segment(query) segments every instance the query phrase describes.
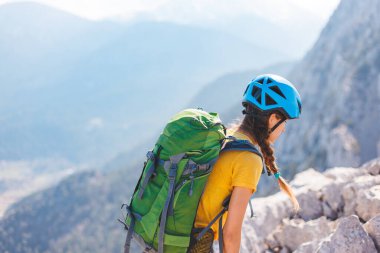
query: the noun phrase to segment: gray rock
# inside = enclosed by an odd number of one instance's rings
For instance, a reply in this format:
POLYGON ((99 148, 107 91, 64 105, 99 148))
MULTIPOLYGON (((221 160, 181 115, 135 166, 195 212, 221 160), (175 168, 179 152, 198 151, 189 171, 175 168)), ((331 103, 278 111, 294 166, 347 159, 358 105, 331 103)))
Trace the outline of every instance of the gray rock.
POLYGON ((281 245, 279 241, 274 238, 274 234, 275 235, 282 232, 282 225, 279 225, 273 233, 269 235, 268 236, 264 241, 267 247, 267 248, 272 249, 279 248, 281 245))
POLYGON ((335 232, 323 240, 316 251, 316 253, 345 253, 349 252, 356 253, 377 253, 374 243, 370 237, 364 229, 357 216, 353 215, 341 220, 335 232))
POLYGON ((376 176, 366 175, 368 176, 363 176, 356 178, 350 183, 343 187, 342 191, 342 195, 344 200, 344 215, 346 216, 354 214, 356 214, 356 209, 358 205, 363 205, 360 203, 358 203, 358 201, 362 201, 358 197, 358 196, 362 190, 365 190, 371 188, 372 186, 379 185, 380 183, 380 176, 376 176))
POLYGON ((369 220, 373 217, 379 214, 380 214, 380 185, 375 185, 377 186, 374 186, 369 189, 360 191, 356 202, 356 212, 359 217, 365 221, 369 220))
MULTIPOLYGON (((241 241, 240 252, 262 252, 262 251, 267 248, 262 239, 257 236, 255 230, 250 226, 244 225, 245 229, 242 230, 242 237, 241 241)), ((214 242, 214 249, 219 246, 218 245, 216 246, 214 242)), ((215 251, 213 252, 217 252, 219 251, 215 251)))
POLYGON ((346 167, 335 167, 330 169, 329 169, 322 174, 325 176, 331 179, 336 183, 340 183, 344 182, 345 183, 358 177, 367 174, 367 168, 365 168, 361 167, 360 169, 356 168, 346 167))
MULTIPOLYGON (((379 175, 380 173, 380 158, 378 158, 370 161, 361 166, 362 169, 367 170, 369 174, 374 175, 379 175)), ((380 147, 380 140, 379 142, 379 149, 380 147)))
POLYGON ((334 181, 332 179, 327 177, 323 174, 316 170, 312 168, 310 168, 306 170, 297 174, 294 178, 290 183, 291 186, 296 189, 304 187, 306 187, 309 189, 317 190, 321 189, 332 182, 334 181))
POLYGON ((380 215, 377 215, 365 223, 363 227, 367 232, 369 235, 373 240, 378 251, 380 252, 380 215))
POLYGON ((332 231, 332 227, 329 223, 326 218, 322 216, 320 219, 313 220, 306 222, 301 219, 295 219, 291 220, 287 219, 284 219, 283 224, 273 233, 273 237, 278 244, 282 247, 285 247, 291 250, 292 252, 298 248, 303 243, 318 239, 321 239, 329 235, 332 231))
POLYGON ((281 192, 265 198, 254 198, 253 203, 254 213, 258 216, 252 219, 248 217, 250 212, 248 208, 243 226, 241 252, 278 252, 287 250, 298 253, 311 252, 344 252, 345 246, 351 243, 355 244, 352 252, 365 252, 372 249, 368 240, 369 236, 362 228, 357 216, 344 217, 349 215, 356 214, 363 220, 367 220, 372 217, 379 214, 379 206, 380 176, 375 176, 369 173, 368 167, 363 166, 359 168, 333 168, 328 170, 323 174, 311 169, 299 174, 291 183, 301 207, 301 211, 297 215, 300 219, 292 219, 294 215, 291 202, 285 194, 281 192), (326 220, 331 218, 333 221, 326 220))
POLYGON ((338 216, 338 211, 334 210, 328 203, 329 202, 322 202, 322 205, 323 215, 328 218, 332 220, 336 219, 338 216))
POLYGON ((322 194, 322 204, 323 214, 327 217, 331 219, 335 219, 343 214, 344 201, 343 197, 341 193, 344 186, 349 183, 356 178, 362 176, 367 175, 367 169, 349 168, 338 167, 327 170, 323 175, 332 180, 332 182, 321 190, 322 194))
POLYGON ((346 183, 342 183, 334 182, 321 190, 322 194, 322 205, 323 215, 330 219, 335 219, 340 216, 343 212, 344 205, 344 201, 342 196, 341 191, 343 187, 346 183))
POLYGON ((290 253, 291 251, 285 247, 281 248, 282 249, 278 252, 281 253, 290 253))
POLYGON ((307 242, 300 245, 293 253, 313 253, 317 250, 319 246, 320 240, 312 240, 314 241, 307 242))
POLYGON ((302 189, 305 191, 299 192, 296 195, 300 205, 301 209, 299 212, 299 216, 303 219, 308 221, 309 220, 317 219, 323 215, 323 212, 321 198, 321 193, 320 191, 316 191, 309 189, 302 189))
POLYGON ((275 194, 268 197, 262 198, 257 198, 252 200, 253 209, 255 214, 258 216, 254 218, 250 218, 250 212, 248 207, 247 209, 246 216, 244 222, 244 226, 247 227, 247 231, 245 233, 249 234, 253 232, 260 238, 266 238, 269 234, 273 232, 283 219, 294 215, 293 207, 287 196, 284 193, 280 192, 275 194))

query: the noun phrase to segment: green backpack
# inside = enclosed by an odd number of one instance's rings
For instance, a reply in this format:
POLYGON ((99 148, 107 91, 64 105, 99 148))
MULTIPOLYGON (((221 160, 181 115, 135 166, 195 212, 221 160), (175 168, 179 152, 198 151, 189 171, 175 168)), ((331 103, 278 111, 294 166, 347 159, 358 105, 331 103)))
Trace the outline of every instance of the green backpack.
MULTIPOLYGON (((248 141, 238 140, 233 137, 226 137, 226 129, 221 122, 217 113, 209 113, 199 109, 186 109, 173 117, 166 126, 155 145, 154 150, 147 152, 147 160, 144 164, 143 170, 135 189, 129 205, 125 205, 127 211, 127 215, 123 223, 128 231, 125 247, 125 253, 130 252, 130 244, 132 237, 142 246, 145 252, 157 252, 183 253, 187 252, 199 202, 208 178, 221 151, 228 150, 248 150, 261 156, 260 152, 248 141)), ((200 234, 198 240, 218 218, 221 227, 221 217, 228 208, 228 200, 221 206, 221 211, 204 231, 200 234)))

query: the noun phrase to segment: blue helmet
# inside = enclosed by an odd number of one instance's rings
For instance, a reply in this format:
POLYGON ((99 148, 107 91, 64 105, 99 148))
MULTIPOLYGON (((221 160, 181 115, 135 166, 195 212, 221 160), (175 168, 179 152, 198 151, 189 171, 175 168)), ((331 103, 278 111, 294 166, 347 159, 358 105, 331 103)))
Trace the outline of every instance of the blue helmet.
POLYGON ((291 82, 280 76, 271 74, 264 74, 266 75, 261 75, 252 80, 248 85, 243 96, 242 104, 245 106, 249 103, 263 111, 267 112, 278 111, 282 112, 288 119, 294 119, 299 117, 301 113, 301 109, 302 105, 300 96, 297 90, 291 82))

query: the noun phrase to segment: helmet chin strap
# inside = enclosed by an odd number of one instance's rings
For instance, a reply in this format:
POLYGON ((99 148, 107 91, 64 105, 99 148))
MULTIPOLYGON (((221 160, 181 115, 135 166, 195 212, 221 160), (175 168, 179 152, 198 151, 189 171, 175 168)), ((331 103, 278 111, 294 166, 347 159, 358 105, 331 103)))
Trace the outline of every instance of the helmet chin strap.
POLYGON ((275 124, 269 131, 269 135, 270 134, 275 131, 275 129, 285 121, 286 121, 286 118, 285 117, 281 117, 283 118, 275 124))
MULTIPOLYGON (((285 121, 287 120, 287 118, 283 116, 280 121, 275 124, 268 132, 270 134, 275 131, 275 129, 285 121)), ((255 116, 254 113, 250 112, 249 112, 245 109, 243 110, 242 111, 243 115, 251 115, 255 116)))

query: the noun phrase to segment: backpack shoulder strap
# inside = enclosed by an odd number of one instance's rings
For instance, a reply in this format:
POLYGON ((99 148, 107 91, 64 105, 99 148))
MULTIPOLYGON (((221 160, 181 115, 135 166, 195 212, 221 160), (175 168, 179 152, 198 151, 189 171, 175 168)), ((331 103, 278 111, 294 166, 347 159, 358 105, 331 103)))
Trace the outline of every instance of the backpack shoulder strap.
POLYGON ((263 162, 262 174, 264 174, 266 170, 266 167, 263 158, 263 156, 257 147, 247 140, 242 140, 237 138, 233 136, 228 136, 225 140, 222 146, 220 153, 227 151, 236 150, 244 151, 248 151, 258 155, 262 160, 263 162))

